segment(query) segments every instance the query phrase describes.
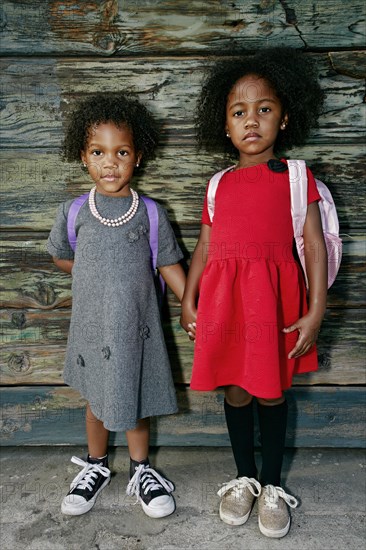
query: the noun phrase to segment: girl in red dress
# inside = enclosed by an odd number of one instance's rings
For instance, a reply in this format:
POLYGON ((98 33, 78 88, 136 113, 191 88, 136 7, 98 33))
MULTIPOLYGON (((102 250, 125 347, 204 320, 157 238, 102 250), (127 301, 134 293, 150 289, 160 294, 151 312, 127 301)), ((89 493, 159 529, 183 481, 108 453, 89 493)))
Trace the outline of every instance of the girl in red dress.
POLYGON ((327 280, 327 259, 318 204, 320 198, 314 178, 308 169, 308 207, 304 230, 305 257, 309 286, 308 300, 301 267, 293 254, 293 234, 288 167, 280 152, 293 146, 303 144, 321 111, 323 96, 309 58, 291 48, 265 49, 255 55, 215 64, 206 80, 197 109, 197 127, 200 146, 210 151, 237 155, 237 166, 222 176, 216 192, 214 215, 211 222, 205 197, 200 236, 193 255, 182 305, 181 324, 195 344, 191 389, 206 391, 225 386, 225 416, 238 473, 237 477, 220 490, 220 517, 226 523, 236 525, 246 523, 255 499, 258 495, 259 528, 264 535, 279 538, 287 534, 290 526, 289 506, 296 507, 297 500, 281 488, 281 473, 287 421, 287 403, 283 392, 291 386, 293 374, 315 371, 318 367, 315 343, 326 308, 327 280), (254 457, 253 397, 256 397, 262 448, 262 467, 259 479, 254 457))

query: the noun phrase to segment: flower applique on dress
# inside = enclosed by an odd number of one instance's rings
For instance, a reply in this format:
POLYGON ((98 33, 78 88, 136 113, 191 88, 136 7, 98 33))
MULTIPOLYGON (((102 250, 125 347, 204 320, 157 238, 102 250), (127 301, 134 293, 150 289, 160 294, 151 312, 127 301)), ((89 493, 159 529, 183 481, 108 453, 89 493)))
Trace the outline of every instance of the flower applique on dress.
POLYGON ((76 360, 78 366, 81 367, 85 367, 85 361, 82 355, 79 354, 77 358, 77 362, 76 360))
POLYGON ((105 360, 109 360, 109 359, 111 355, 111 351, 109 346, 106 346, 102 348, 102 355, 105 360))
POLYGON ((148 339, 150 336, 150 331, 149 327, 145 324, 143 325, 141 325, 139 331, 140 337, 144 340, 148 339))
POLYGON ((132 243, 137 241, 140 237, 140 236, 145 234, 147 233, 147 229, 141 223, 138 227, 133 230, 130 230, 128 233, 128 242, 132 243))

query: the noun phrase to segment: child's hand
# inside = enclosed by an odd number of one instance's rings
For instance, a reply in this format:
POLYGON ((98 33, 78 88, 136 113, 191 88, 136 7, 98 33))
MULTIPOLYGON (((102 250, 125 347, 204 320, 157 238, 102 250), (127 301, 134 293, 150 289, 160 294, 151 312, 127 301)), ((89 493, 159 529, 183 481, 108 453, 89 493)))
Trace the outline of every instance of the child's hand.
POLYGON ((289 353, 288 358, 296 358, 301 356, 308 352, 315 343, 317 339, 321 324, 321 320, 312 316, 308 314, 301 318, 289 327, 283 329, 283 332, 288 333, 292 332, 295 330, 299 330, 299 336, 295 346, 289 353))
POLYGON ((196 336, 196 325, 197 309, 194 307, 190 307, 182 305, 182 315, 181 313, 180 323, 182 327, 188 334, 190 340, 194 341, 196 336))
POLYGON ((189 323, 188 326, 189 329, 188 334, 190 340, 195 341, 196 335, 196 322, 192 322, 194 323, 189 323))

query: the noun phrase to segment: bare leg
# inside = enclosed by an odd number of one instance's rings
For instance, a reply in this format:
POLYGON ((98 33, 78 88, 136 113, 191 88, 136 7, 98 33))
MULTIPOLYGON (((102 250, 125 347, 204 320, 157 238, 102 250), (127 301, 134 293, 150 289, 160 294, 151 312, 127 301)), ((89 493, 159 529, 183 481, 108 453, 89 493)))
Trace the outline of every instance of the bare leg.
POLYGON ((242 388, 238 386, 231 385, 225 387, 225 398, 227 402, 230 405, 234 407, 242 407, 247 405, 252 402, 253 396, 242 388))
POLYGON ((274 406, 282 404, 285 400, 285 398, 283 394, 280 398, 272 399, 257 398, 257 402, 261 404, 262 405, 272 407, 270 406, 274 406))
POLYGON ((97 419, 92 412, 88 402, 86 410, 86 428, 88 444, 88 451, 90 456, 94 458, 99 458, 105 456, 107 453, 109 431, 104 427, 103 422, 97 419))
POLYGON ((136 428, 135 429, 126 431, 126 437, 128 445, 129 451, 130 456, 132 460, 139 462, 146 459, 148 456, 149 449, 150 427, 150 421, 149 417, 144 419, 140 419, 136 428))

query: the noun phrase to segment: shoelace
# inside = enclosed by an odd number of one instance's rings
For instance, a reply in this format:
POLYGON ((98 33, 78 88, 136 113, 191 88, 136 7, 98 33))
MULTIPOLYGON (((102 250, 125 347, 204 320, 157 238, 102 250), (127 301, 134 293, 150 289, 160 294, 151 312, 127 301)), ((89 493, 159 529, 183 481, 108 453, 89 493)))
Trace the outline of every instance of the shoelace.
POLYGON ((296 508, 298 506, 298 502, 296 498, 291 495, 287 494, 281 487, 277 486, 269 485, 264 486, 264 498, 266 505, 270 508, 278 508, 278 501, 280 497, 292 508, 296 508))
POLYGON ((258 497, 261 492, 261 485, 255 478, 241 477, 240 478, 231 480, 230 482, 224 484, 224 486, 219 490, 217 494, 221 497, 225 494, 233 487, 235 496, 239 497, 243 492, 245 488, 249 489, 253 496, 258 497))
POLYGON ((127 486, 126 493, 130 496, 134 495, 139 496, 139 488, 141 483, 145 495, 151 490, 155 490, 164 488, 168 493, 172 492, 174 489, 174 485, 169 481, 160 475, 157 471, 150 467, 143 464, 140 464, 136 470, 135 473, 129 482, 127 486))
POLYGON ((92 464, 81 459, 75 456, 74 455, 71 459, 72 462, 78 465, 83 467, 83 469, 74 479, 71 484, 71 490, 76 488, 80 489, 84 489, 86 488, 90 491, 92 491, 96 480, 99 474, 100 474, 107 478, 111 474, 109 469, 98 464, 92 464))

